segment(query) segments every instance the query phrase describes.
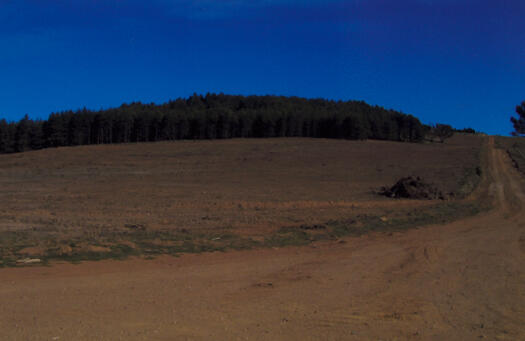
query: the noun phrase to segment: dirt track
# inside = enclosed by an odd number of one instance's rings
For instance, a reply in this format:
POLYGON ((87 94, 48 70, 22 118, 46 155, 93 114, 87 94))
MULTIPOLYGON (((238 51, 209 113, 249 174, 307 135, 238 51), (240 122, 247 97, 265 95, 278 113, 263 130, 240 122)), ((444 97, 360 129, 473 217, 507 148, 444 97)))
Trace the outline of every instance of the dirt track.
POLYGON ((524 183, 502 151, 494 149, 492 138, 489 144, 489 170, 487 182, 478 194, 494 197, 495 209, 482 215, 443 226, 432 226, 389 235, 377 234, 348 239, 343 243, 320 243, 309 247, 191 255, 174 258, 165 257, 154 260, 109 261, 79 265, 63 264, 46 267, 0 270, 0 340, 178 340, 203 339, 226 340, 244 339, 255 340, 352 340, 476 340, 480 339, 525 340, 525 215, 522 210, 525 203, 524 183))

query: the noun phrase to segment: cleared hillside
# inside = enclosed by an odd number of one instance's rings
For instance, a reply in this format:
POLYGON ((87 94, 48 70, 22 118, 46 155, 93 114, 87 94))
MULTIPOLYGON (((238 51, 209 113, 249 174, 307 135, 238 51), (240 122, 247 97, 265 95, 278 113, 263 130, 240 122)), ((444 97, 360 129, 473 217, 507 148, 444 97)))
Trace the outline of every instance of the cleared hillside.
POLYGON ((99 339, 154 340, 189 339, 326 340, 395 340, 525 340, 524 287, 525 236, 523 228, 524 180, 513 167, 504 151, 495 149, 492 137, 483 152, 483 179, 472 197, 491 202, 492 208, 474 217, 401 232, 376 233, 312 243, 310 247, 290 247, 167 257, 145 260, 86 262, 80 265, 66 263, 45 267, 0 269, 0 324, 5 340, 88 340, 99 339))
MULTIPOLYGON (((161 231, 189 233, 222 233, 214 238, 226 238, 221 234, 250 236, 257 235, 259 239, 283 227, 322 224, 328 221, 344 221, 365 214, 379 217, 395 213, 400 210, 433 205, 434 201, 393 200, 375 194, 381 186, 392 185, 397 179, 409 175, 421 176, 425 181, 433 183, 445 193, 453 192, 459 195, 471 189, 482 140, 475 136, 458 136, 442 144, 412 144, 391 142, 293 138, 269 139, 243 139, 204 141, 185 141, 55 148, 46 150, 0 156, 0 233, 4 233, 4 257, 14 260, 24 255, 32 256, 45 254, 49 249, 56 255, 75 253, 75 248, 105 253, 114 244, 106 238, 127 239, 126 232, 157 233, 161 231)), ((167 239, 162 235, 142 236, 149 239, 167 239)), ((177 241, 193 239, 189 237, 177 237, 177 241)))

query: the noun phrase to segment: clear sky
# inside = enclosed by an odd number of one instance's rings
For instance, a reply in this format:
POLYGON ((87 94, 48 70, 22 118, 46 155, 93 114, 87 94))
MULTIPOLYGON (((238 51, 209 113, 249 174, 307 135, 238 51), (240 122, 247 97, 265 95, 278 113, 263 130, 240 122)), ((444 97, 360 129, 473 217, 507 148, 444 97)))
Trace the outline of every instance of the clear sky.
POLYGON ((468 127, 494 134, 508 134, 512 129, 509 119, 516 105, 525 100, 525 0, 352 0, 346 1, 242 0, 0 0, 0 117, 17 120, 27 113, 31 118, 46 118, 50 112, 85 107, 92 109, 106 108, 134 101, 159 103, 194 93, 221 92, 228 94, 272 94, 347 100, 356 99, 413 114, 426 123, 444 122, 459 128, 468 127))

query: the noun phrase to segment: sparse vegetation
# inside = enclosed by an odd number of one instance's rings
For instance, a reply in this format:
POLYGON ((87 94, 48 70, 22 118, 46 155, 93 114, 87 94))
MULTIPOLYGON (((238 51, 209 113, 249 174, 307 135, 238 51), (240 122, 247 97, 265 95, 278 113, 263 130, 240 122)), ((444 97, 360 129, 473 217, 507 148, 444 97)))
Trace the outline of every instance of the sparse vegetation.
POLYGON ((447 139, 453 136, 455 131, 454 130, 451 125, 445 124, 438 124, 440 123, 430 126, 429 132, 430 140, 433 141, 436 139, 441 143, 442 143, 447 139))
POLYGON ((525 173, 525 140, 521 138, 499 137, 498 136, 497 140, 497 146, 502 149, 506 150, 508 154, 512 160, 515 166, 520 172, 525 173))
POLYGON ((364 142, 300 139, 282 139, 181 142, 72 148, 0 156, 0 183, 3 189, 0 198, 4 205, 0 210, 0 266, 32 266, 57 261, 79 262, 84 260, 125 259, 131 256, 150 258, 159 255, 219 251, 306 244, 374 231, 387 231, 436 222, 474 212, 473 208, 460 201, 413 201, 393 200, 377 196, 372 190, 394 181, 404 174, 421 174, 447 192, 458 192, 476 174, 481 138, 474 136, 457 136, 442 144, 406 144, 372 141, 364 142), (41 259, 39 263, 16 263, 26 259, 41 259))
POLYGON ((468 127, 469 128, 458 129, 454 129, 454 133, 472 134, 476 134, 481 132, 477 132, 475 129, 468 127))
POLYGON ((35 250, 27 251, 27 247, 35 242, 32 235, 27 232, 0 232, 0 267, 25 266, 16 260, 37 256, 43 262, 37 264, 47 264, 51 261, 66 261, 76 263, 83 261, 97 261, 107 259, 123 260, 131 256, 149 258, 164 254, 176 256, 185 253, 194 253, 250 249, 254 247, 278 247, 306 245, 316 241, 335 240, 348 236, 357 236, 372 232, 381 232, 388 233, 431 224, 445 223, 468 216, 474 215, 487 208, 487 202, 447 202, 425 207, 399 210, 394 212, 385 212, 381 215, 375 214, 360 214, 341 220, 330 220, 321 225, 304 225, 282 227, 267 235, 241 236, 235 233, 213 231, 183 232, 175 230, 151 231, 108 231, 90 244, 86 240, 80 239, 57 242, 57 233, 49 233, 38 242, 40 252, 35 255, 35 250))

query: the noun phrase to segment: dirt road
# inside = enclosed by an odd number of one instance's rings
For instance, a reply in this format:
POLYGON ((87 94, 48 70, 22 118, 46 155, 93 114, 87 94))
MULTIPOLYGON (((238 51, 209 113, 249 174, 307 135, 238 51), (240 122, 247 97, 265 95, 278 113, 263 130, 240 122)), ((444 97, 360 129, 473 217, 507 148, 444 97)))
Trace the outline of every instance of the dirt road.
POLYGON ((376 234, 305 247, 191 255, 175 258, 165 257, 154 260, 106 261, 78 265, 56 264, 50 267, 0 269, 0 339, 5 340, 245 340, 471 340, 478 339, 525 340, 525 215, 522 209, 525 204, 525 185, 503 152, 494 148, 492 139, 489 144, 489 168, 487 183, 478 194, 494 197, 494 211, 443 226, 431 226, 390 235, 376 234))

